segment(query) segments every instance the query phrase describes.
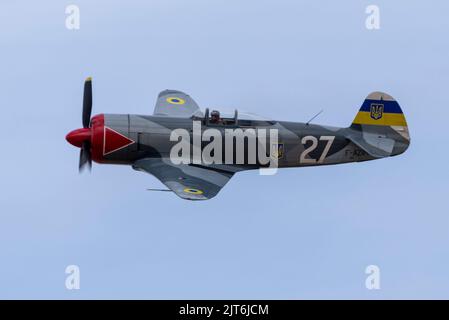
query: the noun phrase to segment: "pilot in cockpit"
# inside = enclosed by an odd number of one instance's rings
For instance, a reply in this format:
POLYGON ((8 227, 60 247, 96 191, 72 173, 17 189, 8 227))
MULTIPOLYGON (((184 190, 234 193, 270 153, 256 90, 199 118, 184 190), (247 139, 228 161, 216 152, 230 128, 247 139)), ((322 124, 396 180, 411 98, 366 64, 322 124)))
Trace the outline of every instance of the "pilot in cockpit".
POLYGON ((214 124, 218 124, 222 121, 220 116, 220 112, 216 110, 213 110, 211 113, 211 118, 210 122, 214 124))

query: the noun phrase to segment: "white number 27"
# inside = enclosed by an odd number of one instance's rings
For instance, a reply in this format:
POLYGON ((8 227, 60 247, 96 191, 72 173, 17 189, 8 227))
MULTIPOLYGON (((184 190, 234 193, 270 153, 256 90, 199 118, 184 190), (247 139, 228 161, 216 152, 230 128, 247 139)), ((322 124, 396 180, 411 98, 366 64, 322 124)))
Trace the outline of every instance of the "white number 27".
POLYGON ((316 137, 312 136, 304 136, 301 141, 301 142, 304 146, 307 142, 312 141, 312 145, 306 149, 301 153, 300 159, 300 163, 309 164, 323 163, 323 162, 327 155, 335 138, 335 136, 322 136, 318 139, 321 141, 327 141, 327 143, 321 155, 318 160, 311 158, 307 158, 305 157, 309 155, 309 153, 313 151, 317 148, 318 144, 318 140, 316 137))

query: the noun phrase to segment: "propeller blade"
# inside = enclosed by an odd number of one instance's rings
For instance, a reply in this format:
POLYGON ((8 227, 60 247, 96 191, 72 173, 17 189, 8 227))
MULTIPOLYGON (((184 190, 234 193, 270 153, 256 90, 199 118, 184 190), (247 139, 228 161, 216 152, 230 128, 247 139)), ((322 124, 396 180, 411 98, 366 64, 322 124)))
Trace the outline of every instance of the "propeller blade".
POLYGON ((83 127, 85 128, 89 128, 91 116, 92 106, 92 80, 90 77, 85 80, 84 86, 83 107, 82 119, 83 127))
POLYGON ((90 171, 92 166, 92 162, 90 150, 90 142, 88 141, 84 141, 81 149, 80 150, 79 170, 79 172, 82 172, 85 166, 87 165, 90 171))

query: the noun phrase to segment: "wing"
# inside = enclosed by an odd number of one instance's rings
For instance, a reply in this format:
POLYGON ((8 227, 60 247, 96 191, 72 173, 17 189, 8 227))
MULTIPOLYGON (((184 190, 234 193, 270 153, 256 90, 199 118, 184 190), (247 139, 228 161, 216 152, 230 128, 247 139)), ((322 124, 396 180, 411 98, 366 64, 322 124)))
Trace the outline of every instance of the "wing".
POLYGON ((137 170, 146 172, 153 175, 157 178, 172 191, 182 198, 190 200, 205 200, 213 198, 229 180, 233 176, 234 172, 218 169, 186 164, 175 165, 168 159, 161 159, 148 158, 139 160, 134 163, 133 168, 137 170))
POLYGON ((203 115, 199 107, 193 99, 188 95, 180 91, 172 90, 163 90, 158 96, 153 115, 177 117, 189 118, 193 116, 197 116, 202 117, 203 115))

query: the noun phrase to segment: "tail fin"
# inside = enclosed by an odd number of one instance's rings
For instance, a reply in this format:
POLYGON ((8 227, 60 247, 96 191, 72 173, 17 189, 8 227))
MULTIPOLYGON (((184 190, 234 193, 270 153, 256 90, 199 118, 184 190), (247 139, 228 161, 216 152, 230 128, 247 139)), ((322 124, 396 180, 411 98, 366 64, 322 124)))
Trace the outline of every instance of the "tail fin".
POLYGON ((395 99, 389 95, 381 92, 372 92, 365 100, 362 105, 353 122, 353 124, 387 126, 398 126, 407 127, 406 119, 399 105, 395 99))
POLYGON ((347 138, 372 156, 378 158, 396 155, 404 152, 409 147, 410 139, 406 119, 398 103, 394 98, 387 94, 382 92, 372 92, 365 100, 347 132, 347 138))

